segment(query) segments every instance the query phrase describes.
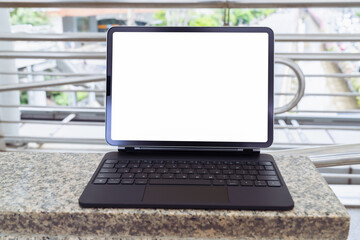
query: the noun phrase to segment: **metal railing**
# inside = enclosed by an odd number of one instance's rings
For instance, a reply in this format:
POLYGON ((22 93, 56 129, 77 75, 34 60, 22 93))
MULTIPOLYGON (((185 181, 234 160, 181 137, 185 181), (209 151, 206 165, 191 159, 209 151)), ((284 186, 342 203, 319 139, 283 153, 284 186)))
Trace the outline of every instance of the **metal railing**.
POLYGON ((91 0, 84 1, 80 0, 16 0, 9 1, 5 0, 0 0, 0 8, 80 8, 99 8, 97 7, 106 8, 295 8, 318 7, 360 7, 360 2, 357 0, 344 0, 340 1, 336 0, 294 0, 290 1, 276 0, 214 0, 200 1, 192 0, 184 1, 180 0, 174 1, 164 1, 160 0, 154 1, 112 0, 105 0, 101 1, 91 0))
MULTIPOLYGON (((34 1, 16 0, 14 1, 0 1, 0 8, 30 7, 35 8, 52 8, 56 7, 67 8, 95 8, 99 7, 106 8, 210 8, 230 9, 235 8, 288 8, 311 7, 360 7, 360 0, 347 0, 341 1, 325 0, 306 0, 284 1, 280 0, 266 1, 241 0, 237 1, 161 1, 126 1, 120 0, 100 1, 40 0, 34 1)), ((309 53, 292 53, 276 52, 276 63, 287 65, 295 74, 276 74, 275 77, 281 77, 296 78, 299 82, 297 91, 293 93, 289 92, 276 92, 275 95, 293 96, 292 100, 284 106, 275 109, 276 114, 282 114, 290 111, 294 113, 360 113, 359 109, 341 110, 328 110, 294 109, 302 98, 311 96, 324 97, 353 97, 360 96, 359 93, 342 92, 334 93, 305 93, 305 79, 322 77, 331 78, 343 78, 360 77, 360 74, 304 74, 295 61, 360 61, 360 53, 331 53, 327 52, 309 53)), ((83 85, 90 82, 100 82, 105 80, 105 76, 101 74, 94 74, 54 72, 24 72, 18 71, 12 72, 1 71, 0 75, 23 75, 61 77, 63 78, 39 82, 23 83, 12 85, 0 85, 0 92, 26 90, 39 91, 86 92, 100 94, 104 94, 104 89, 88 89, 83 87, 74 89, 53 88, 64 85, 83 85)), ((45 41, 68 42, 104 42, 106 38, 105 33, 70 33, 54 34, 0 33, 0 41, 45 41)), ((105 52, 101 52, 31 51, 0 51, 0 59, 105 59, 105 52)), ((291 42, 355 42, 360 41, 360 34, 334 34, 323 33, 319 34, 275 34, 276 43, 291 42)), ((104 114, 104 107, 57 107, 5 104, 1 104, 1 108, 19 108, 23 110, 36 109, 43 109, 52 113, 52 109, 71 112, 78 114, 89 111, 104 114)), ((289 125, 283 126, 276 124, 275 129, 304 130, 332 130, 359 131, 359 126, 313 125, 289 125)), ((47 120, 42 123, 47 124, 72 125, 103 124, 88 122, 76 123, 72 122, 66 123, 47 120)), ((27 120, 9 121, 3 120, 2 124, 38 124, 39 122, 27 120)), ((3 136, 6 141, 15 140, 10 136, 3 136)), ((37 140, 30 137, 24 140, 37 140)), ((289 146, 297 143, 288 143, 289 146)), ((307 146, 312 143, 303 143, 307 146)))

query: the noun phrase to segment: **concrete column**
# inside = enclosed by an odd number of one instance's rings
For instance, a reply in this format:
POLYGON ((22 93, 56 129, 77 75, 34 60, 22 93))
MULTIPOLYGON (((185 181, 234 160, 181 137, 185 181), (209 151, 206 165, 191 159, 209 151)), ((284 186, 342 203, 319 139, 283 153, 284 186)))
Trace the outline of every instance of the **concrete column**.
MULTIPOLYGON (((0 92, 0 105, 16 105, 20 104, 19 91, 13 91, 9 92, 0 92)), ((17 121, 20 120, 20 113, 19 108, 0 108, 0 120, 13 120, 17 121)), ((11 29, 9 9, 0 8, 0 20, 1 24, 0 33, 10 33, 11 29)), ((0 124, 0 136, 5 135, 17 136, 19 133, 19 124, 0 124)), ((0 59, 0 71, 17 71, 15 60, 11 59, 0 59)), ((0 84, 4 85, 7 84, 18 84, 18 75, 0 75, 0 84)), ((14 50, 12 42, 0 41, 0 50, 6 51, 10 51, 14 50)), ((5 145, 3 140, 1 144, 1 137, 0 140, 0 151, 5 145)))

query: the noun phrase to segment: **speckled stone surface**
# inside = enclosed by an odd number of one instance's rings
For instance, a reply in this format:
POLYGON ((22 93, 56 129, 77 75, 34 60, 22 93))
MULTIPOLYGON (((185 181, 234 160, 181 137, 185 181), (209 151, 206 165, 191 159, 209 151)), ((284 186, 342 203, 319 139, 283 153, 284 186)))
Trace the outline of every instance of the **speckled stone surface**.
POLYGON ((45 236, 54 239, 64 238, 71 239, 79 237, 89 239, 94 239, 106 237, 116 239, 166 239, 189 238, 256 239, 346 239, 349 228, 349 216, 347 212, 310 161, 306 158, 301 156, 290 156, 274 155, 275 160, 295 202, 295 208, 290 211, 248 211, 226 210, 174 210, 152 209, 82 209, 78 204, 78 199, 103 156, 102 154, 45 153, 0 153, 0 238, 28 238, 37 239, 45 236))

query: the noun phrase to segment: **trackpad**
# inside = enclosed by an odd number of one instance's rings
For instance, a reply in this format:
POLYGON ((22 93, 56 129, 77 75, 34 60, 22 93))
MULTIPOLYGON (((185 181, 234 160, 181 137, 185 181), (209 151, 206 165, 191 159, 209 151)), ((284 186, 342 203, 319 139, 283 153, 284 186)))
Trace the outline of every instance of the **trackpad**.
POLYGON ((145 194, 144 192, 143 202, 152 203, 228 203, 228 196, 227 187, 223 187, 205 186, 177 186, 171 185, 151 186, 151 185, 146 187, 145 194))

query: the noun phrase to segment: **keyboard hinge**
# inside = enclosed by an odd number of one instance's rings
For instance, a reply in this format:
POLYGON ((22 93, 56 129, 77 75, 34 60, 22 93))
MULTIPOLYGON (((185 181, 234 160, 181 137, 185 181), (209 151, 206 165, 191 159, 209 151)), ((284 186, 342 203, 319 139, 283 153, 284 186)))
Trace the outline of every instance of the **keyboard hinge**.
POLYGON ((238 151, 246 153, 254 153, 259 154, 260 152, 260 148, 256 148, 252 149, 248 148, 250 149, 247 148, 245 149, 238 149, 238 151))
POLYGON ((118 151, 121 152, 121 151, 130 152, 135 152, 135 147, 118 147, 118 151))

